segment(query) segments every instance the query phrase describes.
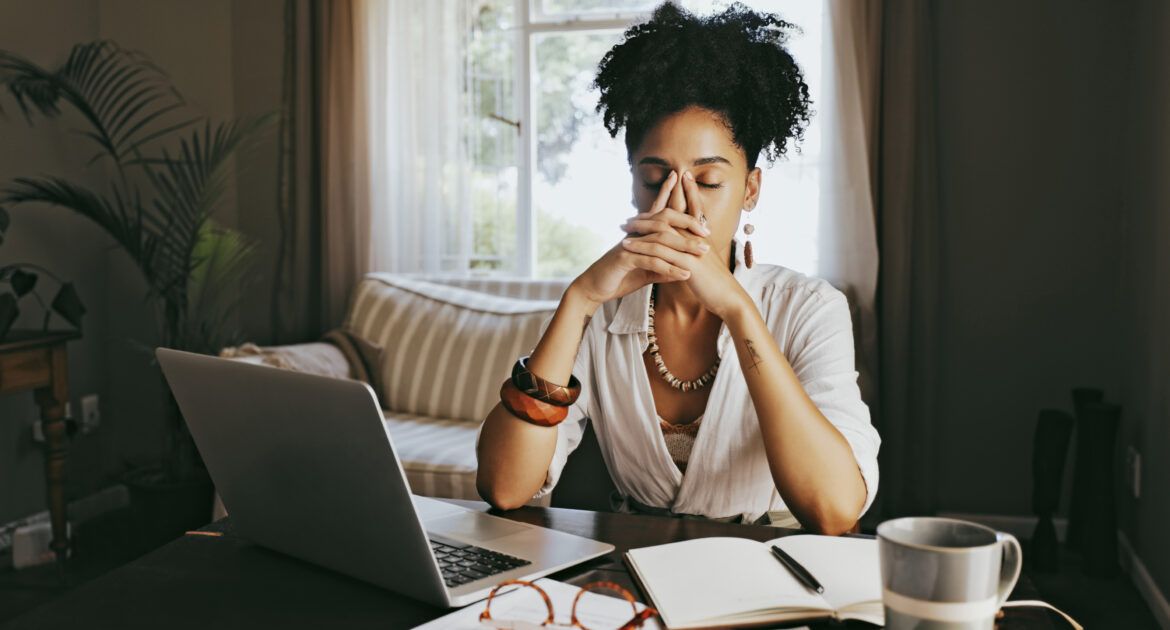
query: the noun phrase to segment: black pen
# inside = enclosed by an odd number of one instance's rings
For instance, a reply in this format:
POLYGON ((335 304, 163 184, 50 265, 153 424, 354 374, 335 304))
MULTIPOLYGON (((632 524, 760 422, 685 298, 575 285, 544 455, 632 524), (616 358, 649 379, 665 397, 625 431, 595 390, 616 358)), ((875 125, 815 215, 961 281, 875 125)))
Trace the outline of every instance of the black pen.
POLYGON ((772 553, 782 565, 783 565, 806 587, 818 593, 824 593, 824 588, 816 579, 812 574, 788 554, 775 545, 771 545, 771 549, 772 553))

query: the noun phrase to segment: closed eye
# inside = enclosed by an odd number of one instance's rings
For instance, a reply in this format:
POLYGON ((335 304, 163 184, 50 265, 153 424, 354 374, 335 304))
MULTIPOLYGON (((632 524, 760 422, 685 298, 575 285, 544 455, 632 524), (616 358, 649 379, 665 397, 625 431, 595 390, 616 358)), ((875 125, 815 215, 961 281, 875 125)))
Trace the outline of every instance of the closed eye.
MULTIPOLYGON (((653 190, 660 190, 665 180, 655 183, 644 182, 644 187, 653 190)), ((708 189, 716 189, 721 188, 723 184, 721 183, 710 184, 701 182, 696 182, 700 187, 708 189)))

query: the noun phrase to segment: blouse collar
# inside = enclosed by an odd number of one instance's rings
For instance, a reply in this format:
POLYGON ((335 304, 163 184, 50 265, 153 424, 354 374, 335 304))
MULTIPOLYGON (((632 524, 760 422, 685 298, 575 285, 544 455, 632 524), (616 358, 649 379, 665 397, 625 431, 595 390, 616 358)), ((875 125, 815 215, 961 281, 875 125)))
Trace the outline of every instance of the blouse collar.
MULTIPOLYGON (((615 315, 608 327, 608 332, 618 334, 647 333, 649 324, 649 301, 653 285, 646 285, 637 290, 632 292, 621 298, 615 315)), ((733 237, 733 248, 735 260, 735 266, 732 275, 748 293, 752 294, 749 283, 752 276, 752 270, 748 269, 744 261, 741 245, 737 238, 733 237)), ((720 351, 727 332, 725 324, 721 330, 719 343, 720 351)))

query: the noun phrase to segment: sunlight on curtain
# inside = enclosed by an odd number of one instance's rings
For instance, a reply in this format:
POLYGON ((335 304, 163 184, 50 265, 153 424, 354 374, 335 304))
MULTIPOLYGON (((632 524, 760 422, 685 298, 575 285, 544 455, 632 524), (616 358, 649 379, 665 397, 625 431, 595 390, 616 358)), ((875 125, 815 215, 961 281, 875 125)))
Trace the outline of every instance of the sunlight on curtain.
POLYGON ((457 225, 468 220, 466 174, 460 118, 463 60, 462 40, 465 27, 465 2, 461 0, 364 0, 361 4, 367 30, 371 138, 370 158, 373 217, 370 237, 373 242, 375 270, 397 272, 439 271, 442 249, 442 225, 457 225))
POLYGON ((844 289, 854 310, 856 362, 863 399, 872 406, 877 397, 877 332, 875 302, 879 264, 876 228, 874 177, 877 161, 877 119, 880 72, 880 26, 881 4, 825 0, 827 22, 822 59, 829 72, 820 92, 819 118, 822 135, 818 249, 820 262, 817 275, 844 289))

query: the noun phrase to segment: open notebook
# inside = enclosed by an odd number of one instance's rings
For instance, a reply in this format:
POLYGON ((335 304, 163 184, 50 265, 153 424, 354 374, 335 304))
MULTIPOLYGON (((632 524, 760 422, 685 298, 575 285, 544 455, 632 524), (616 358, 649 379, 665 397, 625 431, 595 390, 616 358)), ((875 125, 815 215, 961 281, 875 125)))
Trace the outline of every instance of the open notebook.
POLYGON ((822 618, 853 619, 880 625, 884 622, 877 540, 809 535, 792 535, 763 543, 741 538, 704 538, 630 550, 626 555, 629 565, 669 629, 756 625, 822 618), (818 594, 805 588, 768 550, 774 543, 804 566, 824 586, 824 594, 818 594))

